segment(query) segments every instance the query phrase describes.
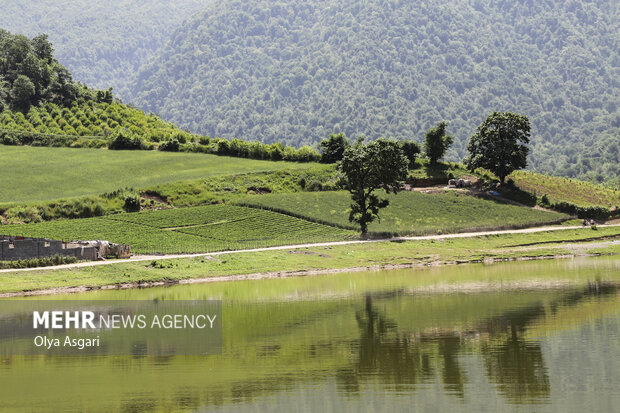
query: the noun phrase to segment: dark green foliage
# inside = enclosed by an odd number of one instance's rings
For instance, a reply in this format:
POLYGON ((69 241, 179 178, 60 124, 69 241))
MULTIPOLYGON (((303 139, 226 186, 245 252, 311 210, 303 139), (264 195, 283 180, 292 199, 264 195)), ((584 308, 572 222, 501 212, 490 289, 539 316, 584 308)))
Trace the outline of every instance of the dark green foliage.
POLYGON ((528 145, 530 140, 530 125, 529 120, 526 116, 507 112, 494 112, 478 127, 477 131, 471 138, 467 147, 470 154, 465 160, 467 167, 472 171, 478 168, 483 168, 489 170, 499 177, 501 183, 504 184, 506 176, 516 170, 525 168, 527 164, 528 145))
POLYGON ((124 203, 123 209, 127 212, 136 212, 140 211, 140 199, 139 195, 130 195, 125 198, 124 203))
POLYGON ((117 131, 112 138, 111 142, 109 143, 108 148, 112 150, 132 150, 143 149, 143 143, 140 137, 136 136, 125 131, 117 131))
POLYGON ((22 224, 23 223, 33 223, 61 219, 70 219, 94 217, 112 213, 122 212, 123 200, 116 197, 108 198, 101 196, 95 196, 93 197, 85 197, 78 199, 53 201, 51 202, 0 207, 0 214, 2 214, 8 223, 22 224))
POLYGON ((453 142, 453 137, 446 134, 447 122, 441 121, 434 127, 429 129, 426 133, 424 141, 424 148, 425 154, 429 159, 431 165, 436 165, 439 160, 444 156, 446 152, 453 142))
POLYGON ((52 57, 52 46, 44 34, 31 39, 23 35, 14 35, 0 28, 0 100, 6 105, 14 109, 26 112, 32 105, 36 105, 41 102, 54 102, 64 105, 76 99, 80 94, 82 88, 74 83, 69 72, 52 57))
POLYGON ((228 140, 219 138, 212 139, 208 137, 199 137, 199 143, 193 143, 181 146, 181 150, 192 152, 208 153, 213 154, 263 160, 272 160, 277 161, 281 160, 299 162, 315 162, 319 160, 320 156, 316 150, 307 146, 297 149, 291 146, 285 146, 280 143, 266 144, 256 141, 246 141, 239 139, 228 140))
POLYGON ((180 146, 179 142, 175 139, 172 140, 163 142, 159 145, 158 149, 161 151, 178 152, 180 146))
POLYGON ((349 136, 387 136, 399 139, 422 138, 425 131, 440 119, 448 120, 455 141, 444 157, 452 161, 464 158, 467 141, 486 115, 495 110, 529 114, 532 124, 532 155, 529 166, 538 171, 599 181, 618 176, 620 137, 620 74, 617 43, 618 22, 616 2, 610 0, 584 1, 426 1, 281 1, 276 8, 265 0, 212 2, 180 28, 154 60, 140 71, 131 101, 183 126, 210 136, 254 138, 267 142, 279 140, 286 144, 314 144, 335 129, 349 136))
POLYGON ((617 214, 612 213, 609 209, 599 206, 581 207, 569 202, 560 202, 556 203, 551 203, 548 207, 554 210, 576 216, 581 219, 587 219, 606 220, 617 214))
MULTIPOLYGON (((123 98, 127 97, 127 88, 133 81, 131 74, 135 72, 161 47, 184 20, 204 7, 205 0, 149 0, 147 4, 142 0, 122 0, 122 9, 117 2, 85 0, 57 1, 53 0, 30 0, 26 1, 1 1, 0 26, 16 33, 23 33, 29 36, 47 33, 50 41, 54 44, 55 54, 59 61, 71 70, 75 79, 97 88, 106 89, 112 86, 119 96, 123 98)), ((51 50, 45 42, 36 44, 33 38, 33 50, 40 56, 51 56, 51 50)))
POLYGON ((29 78, 23 75, 20 75, 14 80, 10 95, 12 99, 12 103, 15 108, 22 110, 27 110, 31 104, 32 100, 35 95, 35 86, 29 78))
POLYGON ((381 138, 367 144, 363 143, 364 138, 359 138, 354 145, 345 150, 343 158, 339 165, 340 170, 344 176, 345 187, 350 191, 352 200, 349 221, 359 224, 363 235, 367 234, 369 224, 379 216, 379 209, 387 207, 390 202, 386 199, 380 199, 373 191, 383 189, 388 193, 396 193, 401 189, 402 183, 407 176, 407 167, 409 162, 402 151, 401 146, 398 142, 381 138))
POLYGON ((328 139, 325 139, 320 142, 319 146, 321 150, 321 157, 320 162, 325 163, 335 163, 342 160, 344 152, 350 145, 349 141, 343 133, 336 134, 330 134, 328 139))
POLYGON ((111 87, 107 90, 98 90, 96 93, 96 101, 99 103, 105 103, 109 104, 113 103, 113 98, 112 87, 111 87))
POLYGON ((415 142, 411 141, 406 141, 401 141, 401 147, 405 156, 406 156, 409 161, 409 168, 413 168, 415 166, 417 157, 421 153, 421 149, 419 144, 415 142))
POLYGON ((36 259, 30 259, 11 261, 0 261, 0 269, 10 269, 29 268, 51 266, 74 263, 79 261, 76 257, 55 255, 57 256, 40 258, 36 259))

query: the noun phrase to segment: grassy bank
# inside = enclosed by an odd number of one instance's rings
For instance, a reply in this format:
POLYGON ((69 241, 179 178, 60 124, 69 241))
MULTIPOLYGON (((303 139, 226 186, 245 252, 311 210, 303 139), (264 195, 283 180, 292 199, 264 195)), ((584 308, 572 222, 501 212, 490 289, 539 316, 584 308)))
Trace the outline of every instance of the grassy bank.
POLYGON ((119 263, 106 266, 5 273, 0 277, 0 293, 5 293, 77 286, 96 287, 115 284, 147 284, 153 282, 176 282, 189 279, 219 277, 244 274, 265 273, 321 271, 366 267, 371 268, 397 266, 409 266, 511 259, 593 254, 620 254, 620 245, 611 241, 620 237, 620 227, 608 227, 594 230, 588 228, 526 234, 497 235, 468 238, 398 242, 378 242, 325 247, 316 247, 299 249, 226 254, 217 256, 119 263))

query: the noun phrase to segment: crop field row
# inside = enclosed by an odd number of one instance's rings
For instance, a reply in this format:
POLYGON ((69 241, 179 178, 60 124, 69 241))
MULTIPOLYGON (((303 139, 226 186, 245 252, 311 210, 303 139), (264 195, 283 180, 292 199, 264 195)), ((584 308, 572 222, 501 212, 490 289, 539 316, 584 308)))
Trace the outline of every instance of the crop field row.
MULTIPOLYGON (((380 220, 369 225, 369 232, 405 235, 457 232, 464 230, 517 227, 555 222, 566 217, 566 215, 529 208, 503 204, 454 192, 428 194, 411 191, 388 196, 391 205, 380 211, 380 220)), ((237 202, 241 205, 246 205, 281 212, 314 221, 351 229, 355 228, 348 220, 350 201, 349 193, 344 191, 310 192, 272 195, 250 196, 237 202)))
POLYGON ((121 214, 100 218, 62 220, 31 224, 1 226, 0 232, 4 234, 51 238, 65 241, 102 239, 117 243, 130 244, 133 253, 192 253, 242 249, 302 243, 350 239, 356 236, 355 232, 319 224, 269 211, 236 206, 213 205, 207 206, 128 214, 121 214))
POLYGON ((355 237, 355 233, 353 232, 311 222, 285 215, 263 210, 255 210, 260 213, 255 216, 236 221, 178 229, 177 231, 188 234, 212 238, 222 241, 231 241, 239 243, 253 243, 259 245, 268 245, 272 242, 284 243, 295 243, 302 239, 306 242, 317 242, 336 238, 343 239, 355 237))
POLYGON ((159 228, 171 228, 227 222, 240 220, 244 220, 255 217, 261 214, 261 211, 254 209, 236 206, 231 206, 218 204, 189 208, 173 209, 113 215, 106 218, 159 228))
POLYGON ((591 183, 572 179, 543 175, 527 171, 515 171, 510 177, 521 190, 531 193, 540 197, 546 194, 551 202, 569 202, 582 207, 597 206, 608 208, 615 206, 620 207, 620 191, 591 183))

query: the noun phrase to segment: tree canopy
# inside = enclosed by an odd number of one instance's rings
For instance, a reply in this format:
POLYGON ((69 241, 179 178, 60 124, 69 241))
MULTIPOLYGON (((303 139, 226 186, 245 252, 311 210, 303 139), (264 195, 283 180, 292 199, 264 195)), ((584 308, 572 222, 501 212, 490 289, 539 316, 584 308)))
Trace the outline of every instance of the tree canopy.
MULTIPOLYGON (((205 0, 124 0, 120 3, 116 1, 73 0, 69 1, 48 0, 4 1, 0 0, 0 27, 32 37, 45 32, 55 46, 57 59, 72 71, 75 79, 97 89, 106 89, 112 86, 119 97, 127 100, 129 86, 134 82, 131 74, 135 72, 153 56, 157 50, 167 42, 170 36, 189 16, 205 7, 205 0)), ((45 52, 45 44, 39 50, 45 52)))
POLYGON ((342 132, 337 134, 330 134, 328 138, 321 141, 319 145, 321 152, 321 163, 333 163, 337 162, 341 160, 346 149, 350 146, 350 142, 342 132))
POLYGON ((348 136, 389 137, 422 141, 425 131, 442 119, 448 120, 454 141, 444 158, 457 161, 466 155, 467 140, 488 113, 496 110, 527 114, 532 124, 529 169, 599 182, 620 176, 620 71, 617 35, 620 30, 616 0, 578 0, 520 1, 457 0, 416 2, 397 0, 346 0, 270 1, 264 0, 178 1, 150 0, 148 8, 139 0, 124 0, 121 14, 114 2, 34 0, 27 2, 3 2, 0 26, 32 36, 45 31, 55 43, 59 61, 70 69, 76 79, 102 89, 112 86, 122 98, 193 131, 204 135, 300 145, 314 145, 334 131, 342 131, 348 136))
POLYGON ((453 143, 453 137, 446 133, 447 122, 441 121, 434 127, 428 130, 426 133, 424 141, 424 150, 425 154, 429 159, 431 165, 435 165, 445 154, 448 149, 453 143))
POLYGON ((342 161, 338 165, 344 177, 345 186, 351 194, 352 200, 349 221, 359 224, 363 235, 367 233, 368 224, 379 217, 379 210, 388 206, 390 201, 378 197, 373 191, 382 189, 389 193, 396 193, 402 188, 402 182, 407 176, 408 160, 403 153, 399 142, 381 138, 364 145, 364 138, 360 138, 351 146, 345 150, 342 161))
POLYGON ((469 169, 484 168, 489 170, 499 177, 503 185, 505 181, 505 177, 515 170, 527 167, 527 155, 529 150, 528 146, 530 135, 530 124, 528 118, 525 116, 508 112, 494 112, 479 126, 476 133, 471 137, 467 147, 470 154, 464 161, 469 169))
POLYGON ((56 61, 52 54, 53 48, 46 35, 40 35, 30 39, 23 35, 14 35, 0 28, 0 111, 6 106, 10 108, 25 111, 41 102, 52 102, 62 104, 66 104, 77 99, 81 88, 73 82, 71 75, 67 69, 56 61))
POLYGON ((342 131, 348 136, 367 135, 371 140, 381 136, 422 141, 425 131, 442 119, 448 120, 455 143, 446 151, 445 160, 456 161, 465 157, 467 141, 477 126, 494 110, 527 114, 532 120, 532 154, 529 167, 541 172, 599 180, 618 175, 618 157, 597 143, 603 140, 620 145, 620 70, 616 35, 620 30, 617 8, 612 0, 580 1, 549 0, 545 2, 464 0, 415 2, 401 1, 322 0, 269 2, 265 0, 225 0, 210 3, 175 32, 156 57, 140 71, 130 99, 138 105, 182 126, 210 136, 235 137, 299 145, 317 143, 333 131, 342 131))

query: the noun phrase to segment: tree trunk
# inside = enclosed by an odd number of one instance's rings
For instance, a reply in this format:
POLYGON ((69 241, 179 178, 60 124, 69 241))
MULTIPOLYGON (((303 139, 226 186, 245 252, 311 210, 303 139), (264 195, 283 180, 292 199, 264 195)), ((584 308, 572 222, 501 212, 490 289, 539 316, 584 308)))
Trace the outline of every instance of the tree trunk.
POLYGON ((362 237, 365 238, 367 234, 368 231, 367 224, 366 222, 360 222, 361 232, 362 237))

